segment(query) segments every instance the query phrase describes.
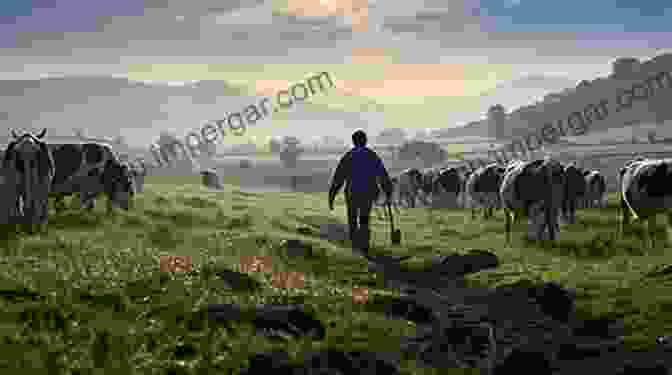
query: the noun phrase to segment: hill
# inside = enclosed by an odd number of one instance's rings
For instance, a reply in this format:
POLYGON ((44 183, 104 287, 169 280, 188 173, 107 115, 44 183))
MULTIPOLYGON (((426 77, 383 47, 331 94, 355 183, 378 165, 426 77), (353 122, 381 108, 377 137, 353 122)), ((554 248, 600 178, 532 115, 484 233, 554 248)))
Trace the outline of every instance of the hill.
MULTIPOLYGON (((637 101, 627 110, 616 112, 616 97, 619 90, 627 89, 658 73, 672 72, 672 54, 664 54, 643 62, 620 59, 625 63, 615 66, 611 76, 580 81, 574 88, 561 90, 547 95, 543 99, 510 111, 502 126, 502 136, 506 139, 524 136, 548 122, 566 121, 568 115, 575 111, 582 111, 587 105, 596 104, 603 100, 609 100, 610 112, 608 118, 601 121, 597 120, 590 125, 590 131, 601 131, 612 128, 618 128, 639 122, 646 123, 661 123, 672 118, 672 110, 668 104, 672 93, 672 79, 667 81, 665 89, 659 89, 651 99, 637 101)), ((472 136, 493 137, 487 120, 478 120, 461 127, 441 129, 435 132, 436 136, 447 138, 472 136)))

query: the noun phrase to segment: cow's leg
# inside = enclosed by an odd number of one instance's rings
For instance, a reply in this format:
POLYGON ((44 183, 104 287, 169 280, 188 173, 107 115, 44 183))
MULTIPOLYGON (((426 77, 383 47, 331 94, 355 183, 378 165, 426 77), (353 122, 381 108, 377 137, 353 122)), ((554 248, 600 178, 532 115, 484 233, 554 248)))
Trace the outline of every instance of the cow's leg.
POLYGON ((54 198, 54 207, 56 212, 59 213, 65 210, 66 206, 64 200, 64 196, 60 195, 54 198))
MULTIPOLYGON (((543 207, 535 207, 532 211, 531 209, 533 219, 532 220, 533 225, 536 227, 536 240, 541 241, 545 238, 545 234, 549 221, 546 208, 542 206, 543 207), (538 222, 541 221, 541 223, 538 222)), ((550 227, 549 229, 549 236, 550 234, 550 227)))
POLYGON ((544 213, 545 215, 544 225, 548 228, 549 238, 550 241, 553 242, 556 240, 559 230, 558 215, 557 211, 551 208, 546 208, 544 213))
POLYGON ((652 249, 654 246, 654 242, 650 232, 650 227, 651 229, 650 221, 656 216, 654 215, 648 217, 641 220, 643 231, 643 247, 646 249, 652 249))
POLYGON ((506 242, 508 245, 511 241, 511 228, 513 219, 512 212, 508 209, 506 208, 504 209, 505 213, 505 217, 506 221, 505 225, 506 235, 506 242))
POLYGON ((80 199, 82 208, 90 211, 94 209, 95 207, 95 200, 96 196, 92 194, 83 192, 81 192, 80 195, 80 199))
POLYGON ((576 220, 576 209, 577 199, 570 199, 569 203, 568 201, 569 207, 569 223, 571 224, 575 224, 576 220))
POLYGON ((622 216, 619 228, 619 237, 622 238, 625 236, 625 228, 630 226, 630 217, 631 213, 629 207, 621 195, 620 204, 621 202, 621 210, 622 216))
POLYGON ((107 214, 111 214, 113 210, 113 197, 110 193, 110 195, 107 195, 106 206, 106 212, 107 214))

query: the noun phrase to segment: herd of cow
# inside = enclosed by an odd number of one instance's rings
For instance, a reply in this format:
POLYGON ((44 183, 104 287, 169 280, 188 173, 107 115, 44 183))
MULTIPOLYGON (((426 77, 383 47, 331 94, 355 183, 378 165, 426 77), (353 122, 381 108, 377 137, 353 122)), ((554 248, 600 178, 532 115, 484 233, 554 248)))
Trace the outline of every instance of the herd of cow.
MULTIPOLYGON (((582 170, 573 163, 565 164, 550 157, 528 161, 514 160, 505 165, 495 163, 472 170, 465 166, 440 169, 419 170, 414 168, 405 170, 392 178, 394 187, 393 202, 396 206, 415 207, 418 202, 428 205, 436 198, 449 206, 470 208, 474 219, 478 209, 483 209, 484 218, 492 217, 495 209, 503 209, 506 220, 507 241, 510 241, 512 224, 524 216, 530 218, 530 225, 537 239, 555 240, 559 229, 560 218, 570 224, 575 222, 577 208, 606 208, 606 179, 598 170, 582 170)), ((626 163, 619 173, 619 191, 622 213, 620 232, 630 223, 630 218, 640 219, 645 226, 645 246, 651 246, 648 225, 649 219, 672 208, 672 159, 645 159, 641 157, 626 163)), ((672 222, 672 213, 668 213, 668 232, 672 222)), ((382 204, 382 196, 377 203, 382 204)))
MULTIPOLYGON (((572 163, 566 165, 550 157, 528 161, 514 160, 505 165, 495 163, 470 171, 466 166, 426 170, 408 169, 393 178, 395 206, 415 207, 418 201, 427 204, 438 198, 445 203, 446 198, 457 207, 471 208, 474 219, 478 209, 483 209, 484 218, 492 217, 495 209, 503 209, 505 214, 507 241, 510 241, 512 224, 524 216, 529 218, 537 239, 547 238, 554 241, 559 231, 560 216, 569 224, 574 223, 577 208, 606 207, 606 185, 604 176, 597 170, 582 170, 572 163)), ((43 141, 47 129, 36 135, 26 133, 20 136, 11 131, 13 138, 4 152, 0 151, 0 187, 3 197, 0 209, 0 223, 28 226, 30 233, 47 225, 50 197, 54 198, 57 213, 64 208, 63 198, 78 193, 83 208, 94 209, 96 197, 103 193, 107 198, 108 213, 114 206, 128 211, 136 192, 141 192, 146 171, 139 166, 119 159, 108 145, 95 143, 52 144, 43 141)), ((649 219, 660 213, 667 213, 668 237, 672 231, 672 159, 652 159, 638 158, 628 162, 619 171, 619 192, 622 213, 621 232, 631 219, 641 220, 646 227, 644 240, 647 247, 652 245, 648 227, 649 219)))
POLYGON ((55 198, 55 211, 61 211, 64 207, 63 199, 68 195, 78 194, 83 208, 94 209, 96 197, 103 193, 108 199, 108 213, 114 206, 128 211, 136 191, 141 193, 145 174, 145 170, 132 163, 121 162, 108 145, 96 143, 53 144, 42 141, 47 132, 45 128, 40 134, 35 135, 28 133, 18 136, 13 130, 11 141, 0 155, 2 161, 0 186, 3 196, 0 217, 0 222, 6 224, 27 225, 29 231, 33 232, 38 228, 42 228, 47 224, 49 197, 55 198))

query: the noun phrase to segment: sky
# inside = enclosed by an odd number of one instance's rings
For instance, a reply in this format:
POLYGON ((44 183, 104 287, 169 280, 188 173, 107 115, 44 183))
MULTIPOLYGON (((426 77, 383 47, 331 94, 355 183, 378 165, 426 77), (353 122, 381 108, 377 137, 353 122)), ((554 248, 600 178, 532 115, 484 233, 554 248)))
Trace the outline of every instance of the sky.
MULTIPOLYGON (((625 56, 648 58, 670 50, 672 39, 672 3, 655 0, 562 0, 426 0, 404 1, 332 0, 13 0, 0 4, 0 79, 37 79, 45 73, 112 75, 136 80, 167 81, 222 80, 244 86, 261 96, 286 88, 311 73, 326 71, 335 77, 336 87, 327 94, 312 99, 325 112, 294 121, 292 132, 313 135, 328 134, 347 136, 351 130, 348 126, 338 126, 339 119, 360 118, 374 129, 402 126, 409 129, 451 127, 481 118, 485 112, 484 94, 531 75, 574 82, 608 74, 613 58, 625 56), (361 102, 379 103, 384 110, 362 115, 361 102)), ((511 105, 530 105, 531 96, 514 90, 504 93, 511 105)), ((249 134, 265 138, 273 134, 274 121, 267 121, 249 134)), ((176 124, 156 122, 151 131, 176 124)), ((549 88, 541 82, 538 89, 541 94, 549 88)), ((183 125, 185 132, 199 125, 183 125)), ((152 133, 144 129, 139 137, 152 133)))

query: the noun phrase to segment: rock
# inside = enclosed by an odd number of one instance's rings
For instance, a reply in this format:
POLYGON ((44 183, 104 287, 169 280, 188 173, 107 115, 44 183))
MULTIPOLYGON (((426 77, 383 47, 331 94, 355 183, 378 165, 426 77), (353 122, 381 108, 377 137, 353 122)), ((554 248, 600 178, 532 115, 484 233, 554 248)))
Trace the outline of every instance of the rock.
POLYGON ((291 364, 289 356, 287 352, 282 350, 278 350, 265 353, 255 354, 248 359, 250 363, 249 368, 241 372, 241 375, 252 375, 272 372, 273 374, 286 375, 290 375, 294 374, 297 367, 291 364))
POLYGON ((286 305, 273 306, 265 305, 256 308, 252 323, 259 329, 264 329, 278 331, 283 331, 294 337, 312 335, 316 340, 323 340, 326 334, 326 329, 323 323, 314 317, 313 314, 305 312, 300 306, 286 305))
POLYGON ((285 247, 286 247, 287 253, 290 257, 308 257, 312 256, 312 246, 301 241, 296 239, 290 239, 282 242, 285 247))
POLYGON ((218 322, 243 321, 251 323, 262 335, 278 337, 289 336, 297 337, 311 335, 317 340, 323 340, 326 334, 326 329, 322 322, 317 319, 311 314, 304 311, 300 306, 288 305, 263 305, 249 310, 245 310, 235 305, 229 304, 211 304, 206 309, 208 318, 218 322))
POLYGON ((345 352, 338 350, 329 349, 312 354, 304 363, 304 368, 309 371, 308 374, 338 374, 347 375, 351 374, 382 375, 399 375, 400 372, 396 364, 390 362, 383 359, 375 353, 367 352, 345 352), (326 372, 322 371, 329 370, 326 372))
POLYGON ((404 352, 415 352, 417 357, 424 365, 439 368, 450 368, 457 367, 461 368, 472 367, 483 369, 493 368, 497 346, 495 340, 493 327, 488 322, 473 322, 445 319, 439 322, 435 322, 431 329, 420 327, 418 336, 410 339, 403 344, 404 352))
POLYGON ((653 364, 649 363, 645 364, 640 364, 628 363, 622 368, 617 371, 615 375, 669 375, 669 368, 662 364, 653 364))
POLYGON ((297 228, 297 233, 304 235, 313 235, 313 229, 310 227, 306 226, 302 226, 297 228))
POLYGON ((550 375, 553 373, 550 360, 549 361, 548 355, 541 351, 530 349, 516 348, 510 353, 503 362, 495 366, 493 373, 493 375, 523 374, 525 373, 539 375, 550 375))
POLYGON ((255 354, 249 358, 250 365, 248 369, 240 373, 246 375, 267 373, 287 375, 294 374, 319 375, 349 375, 353 374, 372 375, 400 375, 401 373, 396 363, 385 359, 379 353, 353 351, 348 352, 332 349, 328 349, 317 352, 309 353, 304 361, 298 364, 291 364, 290 359, 287 352, 279 350, 266 353, 255 354))
POLYGON ((440 274, 445 275, 463 276, 468 274, 477 272, 483 269, 498 267, 499 263, 497 256, 490 252, 482 250, 472 250, 469 254, 465 255, 455 254, 441 257, 434 261, 433 264, 432 269, 440 274))
POLYGON ((624 334, 624 323, 612 319, 604 318, 598 318, 596 319, 590 319, 577 322, 572 329, 572 334, 576 336, 587 336, 603 338, 616 338, 624 334))
POLYGON ((556 320, 563 322, 567 322, 574 309, 574 301, 571 293, 563 288, 558 284, 554 282, 547 282, 538 290, 536 298, 537 303, 540 305, 542 312, 556 320))
POLYGON ((369 301, 365 307, 367 311, 376 312, 381 312, 391 318, 399 318, 411 321, 417 324, 431 324, 433 317, 432 311, 426 307, 420 305, 411 298, 407 297, 400 297, 384 295, 376 295, 373 299, 369 301))
POLYGON ((349 241, 349 231, 347 225, 338 223, 329 223, 320 225, 320 237, 332 241, 349 241))
POLYGON ((246 274, 230 270, 223 269, 219 269, 213 272, 222 279, 227 287, 239 291, 247 291, 252 292, 261 289, 262 284, 258 281, 250 276, 246 274))

